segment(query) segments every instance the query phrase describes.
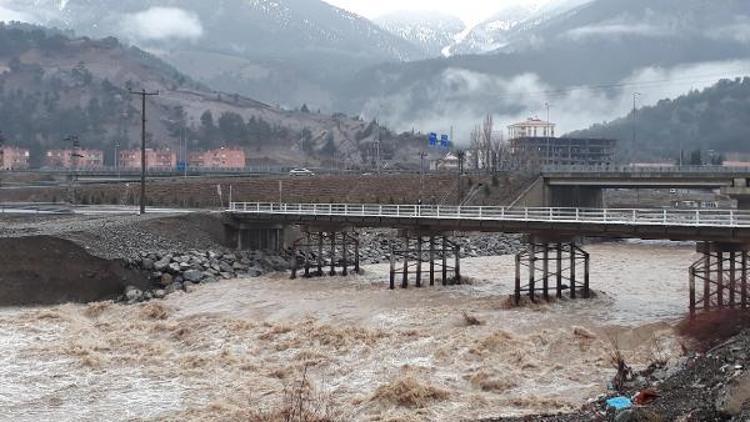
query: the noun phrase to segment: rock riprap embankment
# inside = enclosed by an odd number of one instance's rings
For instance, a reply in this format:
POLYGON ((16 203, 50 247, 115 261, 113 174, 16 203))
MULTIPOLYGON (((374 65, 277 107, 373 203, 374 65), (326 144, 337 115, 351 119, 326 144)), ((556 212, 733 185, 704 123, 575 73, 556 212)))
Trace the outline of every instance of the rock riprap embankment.
POLYGON ((143 290, 133 286, 128 286, 120 300, 130 303, 134 303, 157 298, 162 298, 177 291, 189 291, 191 285, 210 283, 241 277, 258 277, 268 273, 288 270, 290 265, 287 259, 276 255, 272 255, 259 251, 244 251, 232 252, 192 250, 188 252, 171 252, 151 253, 143 252, 140 257, 130 261, 129 265, 146 273, 153 284, 151 289, 143 290))
MULTIPOLYGON (((448 238, 461 247, 461 253, 463 257, 477 257, 500 256, 518 253, 523 246, 522 237, 517 235, 498 233, 477 233, 448 238)), ((366 264, 376 264, 388 262, 388 256, 390 252, 390 242, 397 237, 396 231, 388 230, 374 230, 360 232, 360 247, 361 263, 366 264)), ((438 237, 437 248, 442 246, 438 237)))

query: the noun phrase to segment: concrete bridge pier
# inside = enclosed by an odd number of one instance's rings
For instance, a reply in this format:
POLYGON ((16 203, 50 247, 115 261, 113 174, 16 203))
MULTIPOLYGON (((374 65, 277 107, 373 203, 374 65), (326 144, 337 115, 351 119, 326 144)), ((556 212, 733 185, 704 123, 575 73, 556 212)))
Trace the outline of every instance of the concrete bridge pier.
POLYGON ((239 223, 237 224, 225 224, 225 238, 228 245, 234 245, 237 250, 263 250, 281 253, 285 249, 288 230, 287 226, 282 224, 257 224, 239 223))
POLYGON ((568 238, 530 235, 527 239, 527 247, 516 256, 514 302, 516 306, 520 305, 523 296, 527 295, 532 302, 537 302, 541 293, 541 298, 545 301, 550 301, 552 293, 558 299, 563 297, 563 292, 568 290, 570 298, 574 299, 580 296, 586 298, 590 298, 590 255, 580 247, 580 242, 573 238, 568 238), (527 284, 523 284, 523 280, 527 280, 527 284))
POLYGON ((347 276, 352 272, 356 274, 360 273, 360 247, 359 234, 350 227, 337 226, 317 227, 303 227, 303 236, 293 243, 292 279, 296 279, 299 271, 304 270, 304 278, 321 277, 326 274, 326 268, 328 276, 347 276))
POLYGON ((437 280, 444 286, 451 284, 460 284, 461 280, 460 259, 460 247, 450 239, 446 233, 417 231, 402 231, 398 240, 391 241, 389 258, 390 264, 390 289, 395 289, 398 282, 403 289, 408 288, 412 280, 418 289, 428 284, 433 287, 437 280))
POLYGON ((747 310, 750 305, 750 298, 748 298, 748 258, 750 254, 750 244, 740 243, 700 242, 697 246, 697 251, 703 255, 697 262, 690 267, 689 281, 690 289, 690 314, 692 319, 699 312, 705 312, 727 310, 747 310), (696 282, 703 284, 696 287, 696 282))

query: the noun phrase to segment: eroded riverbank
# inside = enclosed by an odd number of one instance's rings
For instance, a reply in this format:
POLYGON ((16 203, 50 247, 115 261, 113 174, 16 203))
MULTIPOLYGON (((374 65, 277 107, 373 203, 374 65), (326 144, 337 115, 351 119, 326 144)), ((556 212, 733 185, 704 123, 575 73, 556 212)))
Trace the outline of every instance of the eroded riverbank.
POLYGON ((0 314, 0 375, 4 387, 0 393, 0 418, 20 420, 182 419, 192 420, 263 419, 281 410, 304 375, 314 393, 309 401, 340 420, 454 420, 572 410, 604 391, 613 373, 608 357, 616 343, 632 365, 646 365, 656 357, 675 356, 681 348, 671 324, 686 311, 685 271, 695 254, 692 246, 617 243, 588 246, 592 256, 592 288, 602 293, 595 299, 516 309, 504 306, 512 287, 512 257, 465 259, 464 272, 475 281, 474 285, 389 291, 385 284, 387 271, 384 265, 367 266, 365 276, 291 281, 283 275, 197 286, 193 292, 133 307, 108 303, 5 310, 0 314), (470 325, 463 314, 476 318, 482 325, 470 325))

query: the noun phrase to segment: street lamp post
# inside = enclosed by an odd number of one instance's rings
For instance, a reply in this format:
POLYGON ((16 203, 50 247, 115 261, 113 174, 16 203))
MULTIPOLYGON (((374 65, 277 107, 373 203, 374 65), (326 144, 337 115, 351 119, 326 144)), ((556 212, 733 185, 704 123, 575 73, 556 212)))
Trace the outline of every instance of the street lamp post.
POLYGON ((637 138, 637 100, 642 94, 638 92, 633 92, 633 108, 632 115, 633 113, 632 135, 633 147, 634 149, 636 144, 637 138))
POLYGON ((120 179, 119 160, 119 148, 120 146, 119 141, 115 141, 114 165, 115 166, 116 174, 117 178, 120 179))

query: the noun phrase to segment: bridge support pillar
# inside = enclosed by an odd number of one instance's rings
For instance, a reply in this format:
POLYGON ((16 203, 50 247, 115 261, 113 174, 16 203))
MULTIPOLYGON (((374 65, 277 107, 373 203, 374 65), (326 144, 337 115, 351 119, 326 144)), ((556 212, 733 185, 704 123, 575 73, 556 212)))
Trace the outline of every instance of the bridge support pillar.
POLYGON ((334 276, 338 275, 347 276, 352 271, 356 274, 360 273, 359 234, 347 228, 340 228, 336 230, 305 229, 304 235, 293 244, 292 279, 297 278, 298 272, 303 269, 305 278, 325 276, 324 268, 329 267, 328 276, 334 276), (314 267, 316 271, 311 271, 314 267))
POLYGON ((702 242, 697 244, 697 251, 704 255, 689 268, 690 308, 690 315, 692 319, 699 312, 721 311, 726 309, 735 310, 747 310, 750 305, 750 298, 748 298, 748 258, 750 254, 750 244, 706 242, 702 242), (697 291, 696 283, 702 283, 702 291, 697 291))
POLYGON ((574 239, 554 239, 529 236, 527 243, 527 247, 516 256, 515 285, 513 301, 516 306, 520 305, 523 297, 527 295, 531 302, 535 302, 541 298, 545 301, 549 301, 553 293, 556 298, 563 298, 563 292, 567 290, 572 300, 580 296, 584 298, 590 298, 590 256, 574 239), (527 276, 528 283, 523 285, 524 271, 527 276), (564 281, 568 281, 568 285, 564 285, 564 281))
POLYGON ((391 242, 389 259, 390 263, 390 289, 395 289, 397 279, 401 280, 400 287, 405 289, 409 287, 412 280, 417 288, 422 288, 428 281, 430 286, 434 286, 438 277, 444 287, 450 284, 460 284, 461 279, 460 266, 460 247, 443 234, 404 232, 400 238, 391 242), (447 264, 452 256, 454 265, 447 264), (427 280, 424 277, 424 271, 428 272, 427 280))
POLYGON ((239 224, 225 224, 224 227, 225 242, 227 246, 236 248, 238 250, 263 250, 277 252, 283 252, 285 247, 287 232, 287 227, 283 225, 239 224))

